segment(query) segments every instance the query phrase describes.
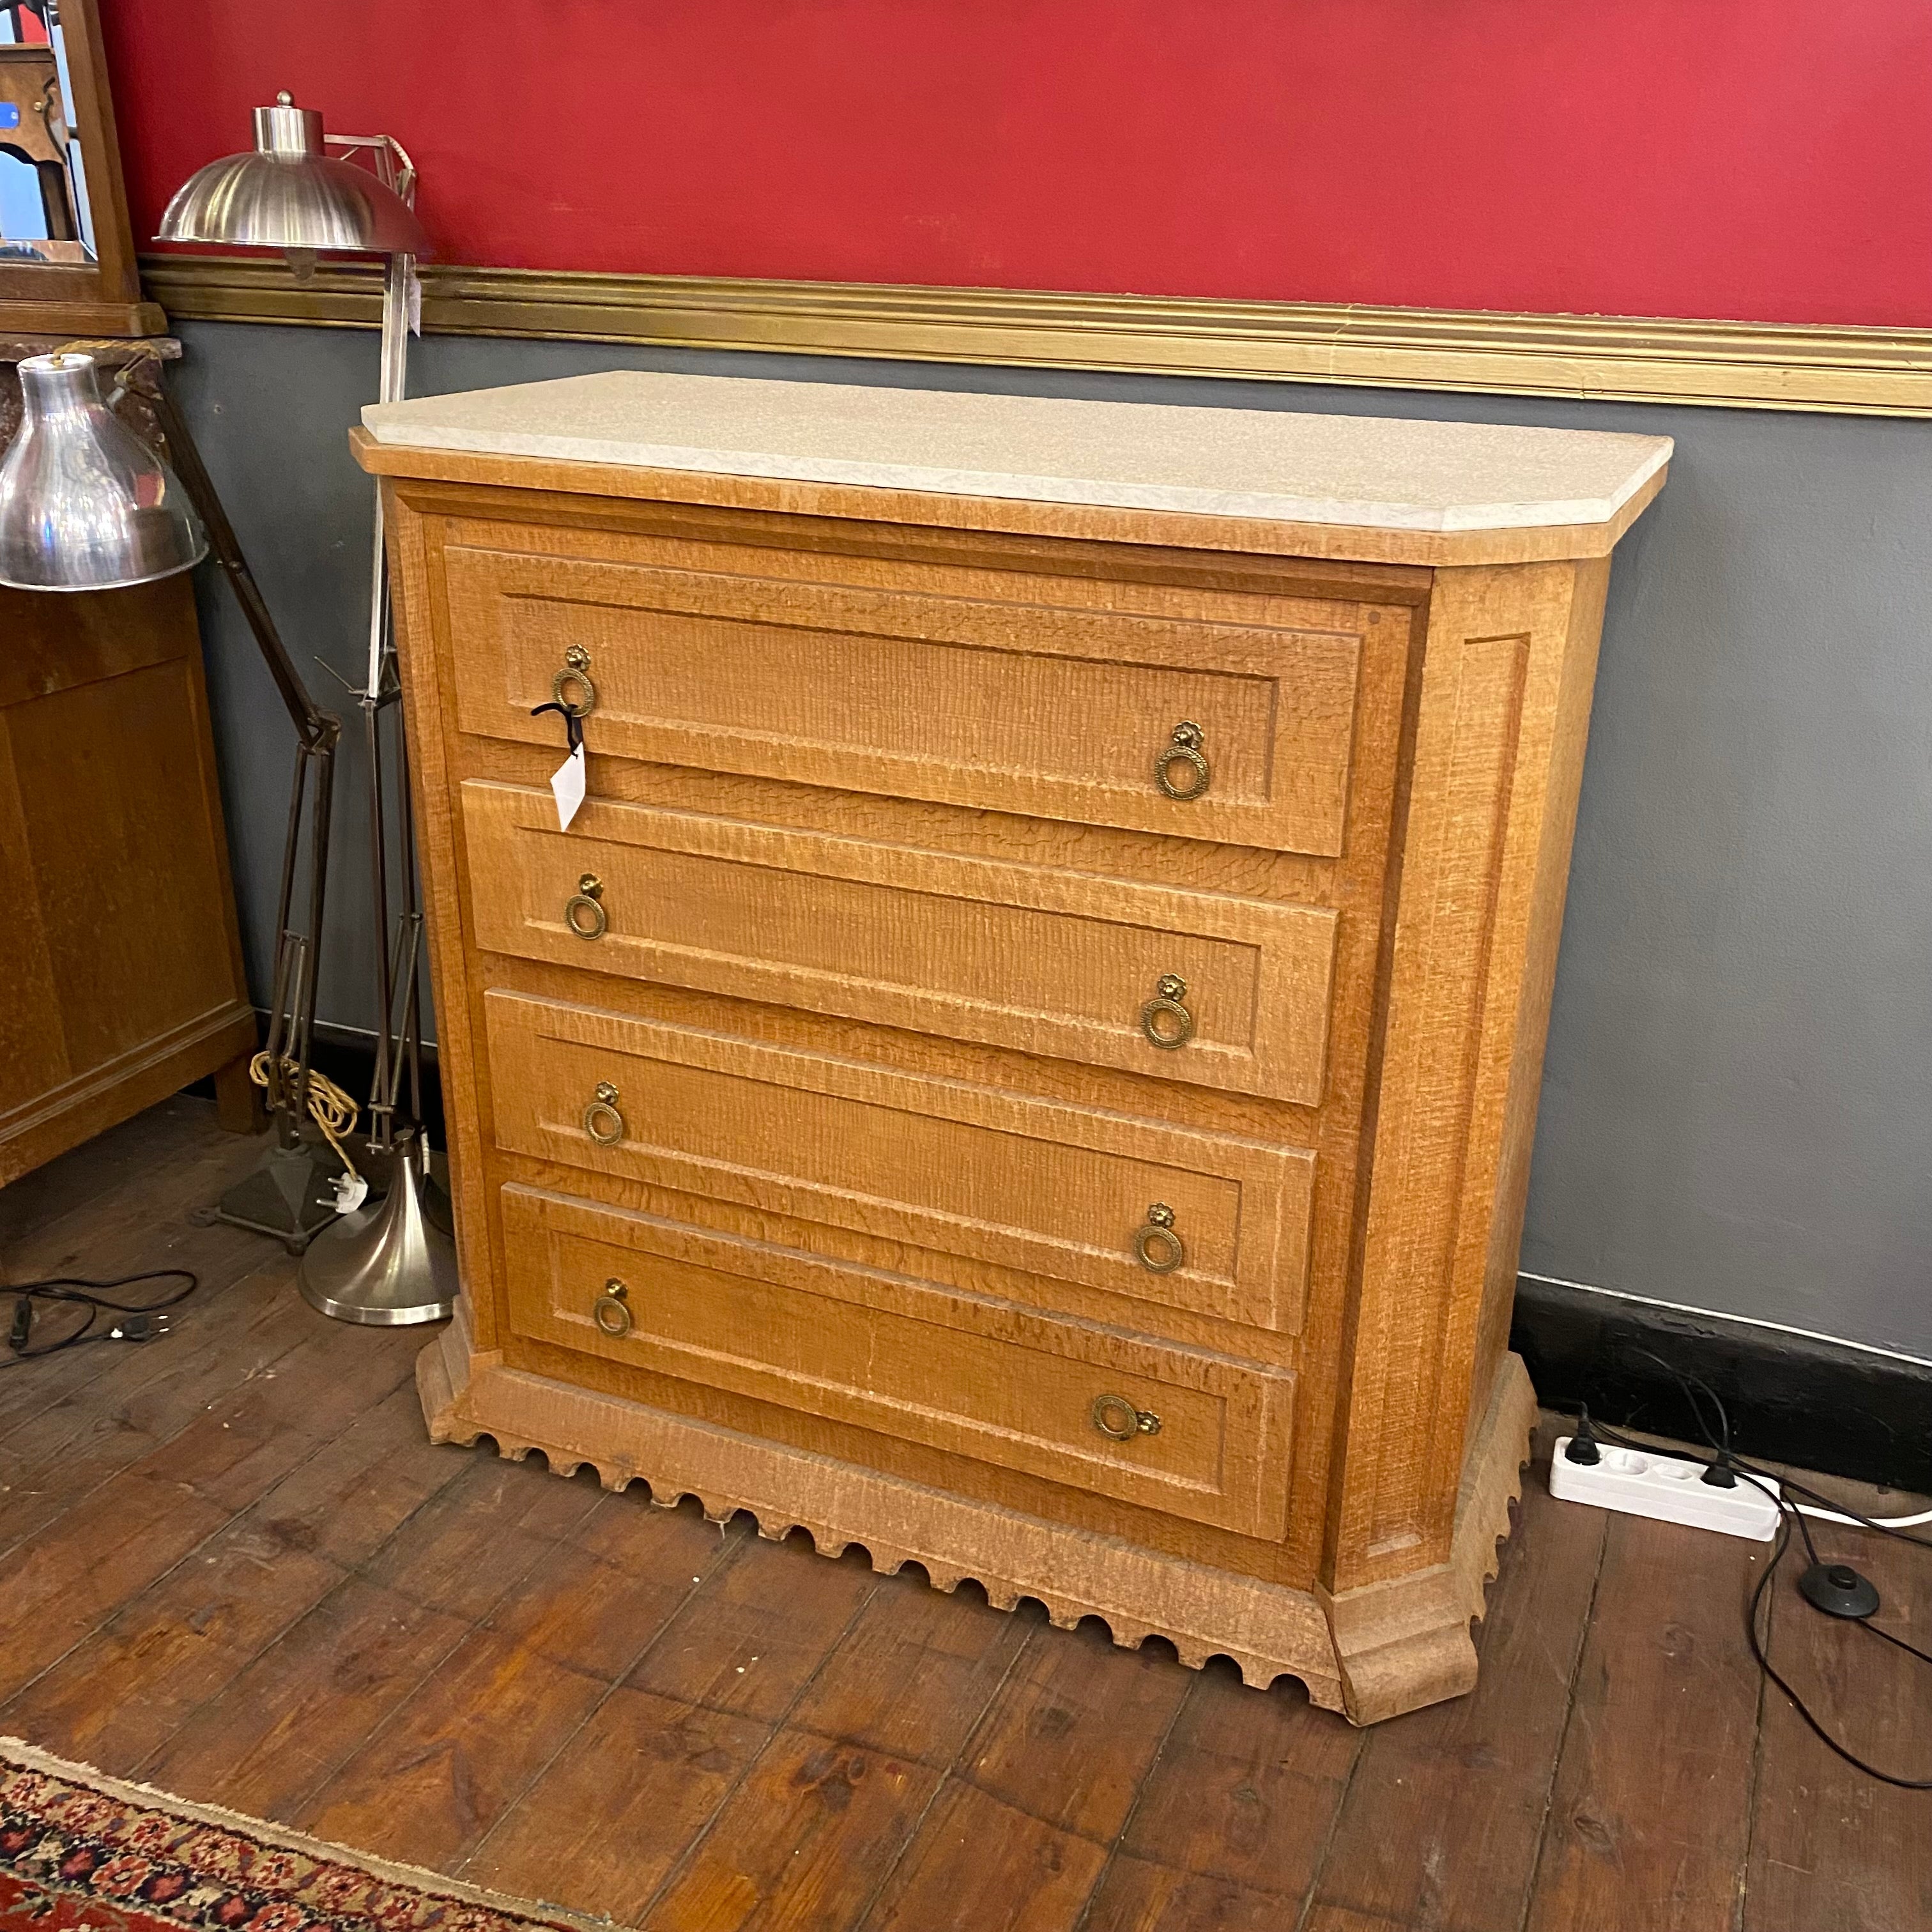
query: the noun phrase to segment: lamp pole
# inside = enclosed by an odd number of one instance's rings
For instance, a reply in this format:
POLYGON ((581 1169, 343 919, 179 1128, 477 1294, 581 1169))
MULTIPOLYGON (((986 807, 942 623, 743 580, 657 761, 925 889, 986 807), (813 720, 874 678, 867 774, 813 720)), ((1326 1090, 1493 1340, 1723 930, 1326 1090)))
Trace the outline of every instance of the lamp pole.
MULTIPOLYGON (((370 861, 376 956, 375 1064, 369 1103, 369 1144, 373 1154, 392 1155, 390 1186, 381 1203, 348 1214, 305 1252, 298 1281, 304 1298, 322 1312, 350 1322, 398 1325, 440 1319, 450 1313, 459 1283, 446 1196, 434 1178, 421 1118, 421 991, 422 916, 415 852, 406 735, 401 716, 380 489, 375 497, 367 677, 358 700, 363 710, 369 762, 370 861), (388 788, 393 768, 399 881, 392 899, 388 861, 391 812, 388 788), (398 1124, 398 1090, 406 1071, 409 1084, 406 1119, 398 1124), (393 737, 392 756, 386 756, 386 736, 393 737)), ((405 392, 409 318, 415 280, 414 256, 398 250, 386 258, 379 400, 400 400, 405 392)))

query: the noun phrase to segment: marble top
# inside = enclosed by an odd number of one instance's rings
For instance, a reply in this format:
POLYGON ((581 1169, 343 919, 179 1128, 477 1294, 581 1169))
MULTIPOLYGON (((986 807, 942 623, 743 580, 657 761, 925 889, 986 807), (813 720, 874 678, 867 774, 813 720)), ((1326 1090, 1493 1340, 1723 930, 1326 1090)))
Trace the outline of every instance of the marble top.
POLYGON ((365 407, 364 425, 378 443, 405 447, 1379 530, 1448 532, 1600 524, 1609 520, 1671 458, 1670 439, 1630 434, 1230 408, 1112 402, 619 370, 365 407))

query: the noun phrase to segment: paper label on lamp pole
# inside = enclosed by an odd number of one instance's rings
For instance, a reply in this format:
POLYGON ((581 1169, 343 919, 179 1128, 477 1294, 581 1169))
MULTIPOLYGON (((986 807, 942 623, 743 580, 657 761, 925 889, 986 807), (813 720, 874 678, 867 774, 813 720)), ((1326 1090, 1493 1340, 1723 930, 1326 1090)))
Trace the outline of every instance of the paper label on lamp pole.
POLYGON ((584 747, 580 744, 552 776, 550 783, 556 802, 560 830, 567 831, 583 802, 586 789, 586 763, 584 747))

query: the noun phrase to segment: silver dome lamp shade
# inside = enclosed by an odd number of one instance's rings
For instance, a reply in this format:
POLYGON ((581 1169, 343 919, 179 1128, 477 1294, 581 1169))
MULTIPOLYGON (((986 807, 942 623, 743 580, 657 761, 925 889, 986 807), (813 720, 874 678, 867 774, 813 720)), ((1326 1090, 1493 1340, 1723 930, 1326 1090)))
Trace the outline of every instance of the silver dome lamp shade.
POLYGON ((17 364, 23 409, 19 430, 0 466, 0 584, 20 590, 74 592, 108 590, 144 584, 190 568, 207 554, 208 542, 201 521, 172 470, 112 413, 100 398, 94 359, 86 353, 64 352, 26 358, 17 364))
POLYGON ((374 148, 388 165, 380 175, 328 152, 320 112, 296 106, 285 91, 274 105, 254 110, 255 148, 204 165, 176 193, 161 218, 157 239, 166 242, 326 253, 367 252, 414 256, 428 253, 428 237, 406 196, 414 178, 404 155, 400 193, 394 172, 394 142, 354 139, 338 143, 344 148, 374 148))

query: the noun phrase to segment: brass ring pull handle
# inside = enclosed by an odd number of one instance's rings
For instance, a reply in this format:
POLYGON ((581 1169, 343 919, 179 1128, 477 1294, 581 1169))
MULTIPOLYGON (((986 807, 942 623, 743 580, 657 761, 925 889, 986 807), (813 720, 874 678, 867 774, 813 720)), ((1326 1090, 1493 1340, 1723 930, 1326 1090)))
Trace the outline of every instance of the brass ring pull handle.
POLYGON ((1169 745, 1163 748, 1154 761, 1154 773, 1159 788, 1168 798, 1184 801, 1197 799, 1208 791, 1211 779, 1210 767, 1201 748, 1204 736, 1200 725, 1186 720, 1174 728, 1169 745), (1178 784, 1174 774, 1177 767, 1190 776, 1178 784))
POLYGON ((1155 1435, 1161 1432, 1161 1419, 1156 1412, 1139 1410, 1123 1395, 1109 1393, 1100 1395, 1093 1402, 1090 1412, 1094 1425, 1100 1433, 1117 1442, 1128 1442, 1141 1434, 1155 1435))
POLYGON ((1192 1015, 1183 1003, 1187 991, 1186 982, 1177 975, 1166 974, 1158 980, 1156 996, 1144 1005, 1141 1013, 1141 1028, 1150 1045, 1171 1051, 1182 1047, 1192 1037, 1196 1025, 1192 1015))
POLYGON ((563 917, 571 932, 582 940, 592 940, 602 938, 608 928, 608 916, 601 902, 603 888, 601 880, 593 874, 586 873, 580 878, 578 891, 566 902, 563 917))
POLYGON ((1149 1208, 1146 1223, 1133 1235, 1134 1251, 1142 1265, 1150 1272, 1162 1274, 1176 1270, 1184 1264, 1186 1257, 1184 1245, 1174 1229, 1174 1211, 1165 1203, 1156 1203, 1149 1208))
POLYGON ((614 1084, 607 1081, 598 1083, 591 1102, 584 1108, 581 1120, 587 1136, 598 1146, 615 1146, 625 1137, 626 1122, 616 1105, 620 1093, 614 1084))
POLYGON ((614 1339, 620 1339, 628 1334, 633 1325, 633 1316, 628 1303, 628 1287, 620 1279, 614 1277, 606 1281, 602 1293, 596 1298, 592 1306, 592 1318, 601 1332, 614 1339))
POLYGON ((572 645, 565 651, 565 665, 553 678, 553 700, 569 716, 581 719, 595 709, 597 695, 595 684, 588 674, 590 661, 589 652, 581 646, 572 645), (574 703, 566 696, 566 691, 574 684, 582 693, 580 702, 574 703))

